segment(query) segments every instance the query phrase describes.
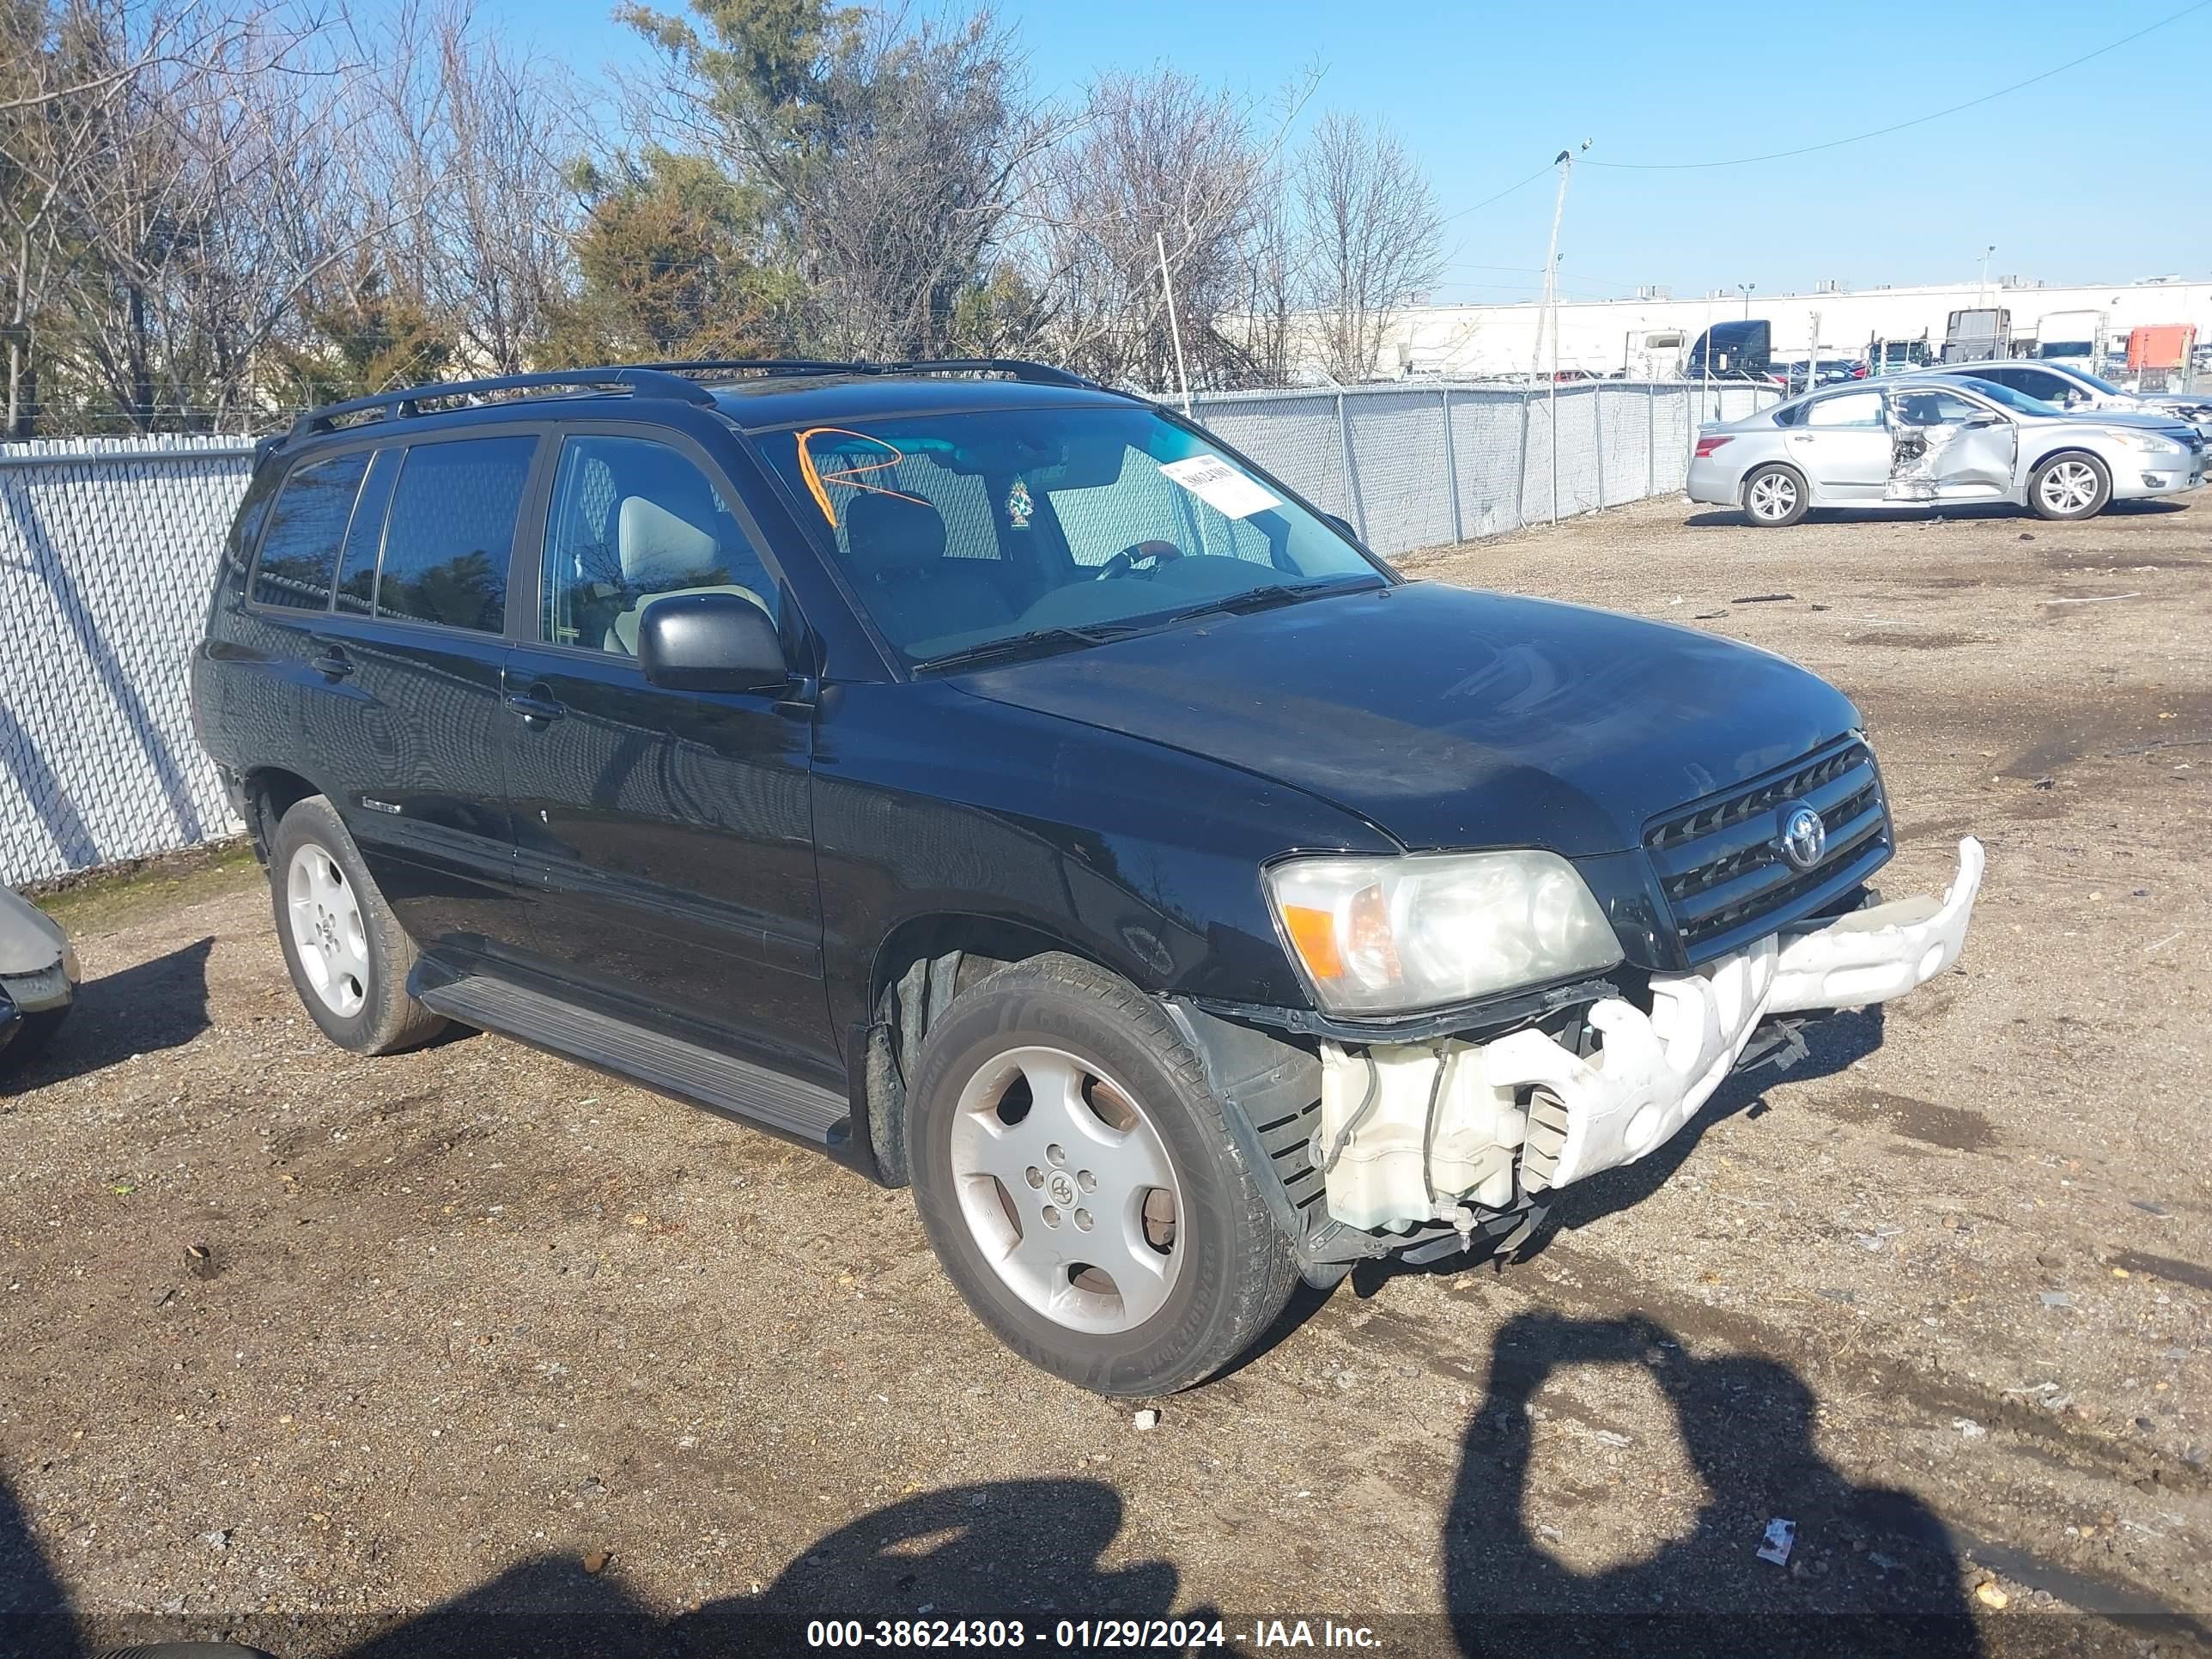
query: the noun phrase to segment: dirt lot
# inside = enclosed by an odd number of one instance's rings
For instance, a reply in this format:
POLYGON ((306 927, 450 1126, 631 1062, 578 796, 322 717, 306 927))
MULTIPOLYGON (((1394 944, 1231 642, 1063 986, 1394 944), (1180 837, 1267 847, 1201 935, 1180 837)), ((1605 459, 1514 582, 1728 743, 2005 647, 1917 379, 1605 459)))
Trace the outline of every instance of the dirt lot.
POLYGON ((1905 842, 1887 890, 1942 884, 1961 832, 1986 841, 1990 874, 1963 965, 1887 1014, 1839 1018, 1793 1072, 1735 1079, 1680 1140, 1571 1196, 1540 1251, 1516 1266, 1394 1274, 1300 1303, 1267 1349, 1226 1378, 1158 1405, 1158 1426, 1024 1368, 985 1337, 933 1265, 908 1202, 777 1143, 488 1036, 361 1062, 322 1042, 285 981, 258 875, 234 865, 138 892, 69 902, 88 978, 78 1020, 0 1109, 0 1647, 69 1654, 124 1635, 246 1633, 281 1654, 757 1652, 795 1645, 806 1618, 1027 1616, 1035 1644, 1058 1618, 1220 1613, 1233 1646, 1257 1651, 1267 1618, 1350 1619, 1396 1655, 1526 1647, 2018 1653, 2212 1647, 2212 506, 2118 513, 2075 528, 2006 516, 1815 524, 1779 533, 1661 503, 1413 559, 1414 574, 1601 604, 1729 634, 1791 655, 1847 687, 1871 718, 1905 842), (1753 1557, 1772 1517, 1797 1525, 1786 1568, 1753 1557))

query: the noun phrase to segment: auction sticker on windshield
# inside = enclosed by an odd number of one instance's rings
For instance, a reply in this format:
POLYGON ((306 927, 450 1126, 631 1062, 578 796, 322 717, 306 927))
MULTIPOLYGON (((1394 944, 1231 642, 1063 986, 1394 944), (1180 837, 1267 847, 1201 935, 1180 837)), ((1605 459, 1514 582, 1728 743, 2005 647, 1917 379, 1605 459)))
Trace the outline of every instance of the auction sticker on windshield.
POLYGON ((1276 497, 1217 457, 1202 456, 1159 465, 1161 473, 1192 493, 1227 518, 1239 520, 1279 504, 1276 497))

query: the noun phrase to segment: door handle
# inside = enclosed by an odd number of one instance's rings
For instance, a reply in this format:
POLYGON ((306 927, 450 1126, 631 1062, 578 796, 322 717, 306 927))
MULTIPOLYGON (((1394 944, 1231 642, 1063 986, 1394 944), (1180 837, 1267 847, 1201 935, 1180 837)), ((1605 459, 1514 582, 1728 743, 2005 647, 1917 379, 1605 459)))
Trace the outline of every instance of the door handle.
POLYGON ((319 650, 307 659, 308 665, 317 672, 332 680, 341 679, 354 672, 354 665, 340 642, 331 639, 315 637, 311 641, 319 650))
POLYGON ((565 705, 549 696, 538 695, 541 688, 534 687, 525 692, 507 691, 503 694, 503 705, 529 725, 548 724, 562 717, 565 713, 565 705))

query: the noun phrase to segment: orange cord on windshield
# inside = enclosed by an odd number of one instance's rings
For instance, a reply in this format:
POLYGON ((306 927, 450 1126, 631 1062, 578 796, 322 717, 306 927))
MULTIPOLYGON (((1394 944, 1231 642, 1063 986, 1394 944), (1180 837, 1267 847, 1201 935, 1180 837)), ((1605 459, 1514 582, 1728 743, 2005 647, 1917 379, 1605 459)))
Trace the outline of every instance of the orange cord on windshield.
POLYGON ((834 530, 838 520, 825 486, 833 484, 889 495, 921 505, 930 505, 924 498, 881 485, 860 481, 859 474, 896 467, 906 458, 896 447, 876 436, 845 428, 825 426, 805 429, 798 434, 797 446, 801 474, 808 489, 834 530), (848 436, 878 446, 889 452, 889 459, 835 469, 825 475, 819 469, 809 447, 811 439, 825 434, 848 436))

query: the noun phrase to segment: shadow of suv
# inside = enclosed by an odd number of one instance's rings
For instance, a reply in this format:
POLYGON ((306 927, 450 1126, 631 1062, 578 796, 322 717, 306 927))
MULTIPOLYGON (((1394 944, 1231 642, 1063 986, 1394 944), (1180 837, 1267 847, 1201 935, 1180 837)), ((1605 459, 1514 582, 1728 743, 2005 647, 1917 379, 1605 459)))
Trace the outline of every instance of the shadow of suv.
POLYGON ((1956 958, 1982 866, 1971 840, 1947 896, 1875 906, 1864 883, 1892 855, 1891 812, 1856 711, 1832 687, 1765 652, 1607 612, 1402 580, 1334 520, 1185 419, 1051 368, 997 361, 912 364, 720 363, 621 368, 416 388, 313 411, 263 449, 221 565, 191 684, 196 721, 270 870, 276 933, 305 1006, 333 1042, 367 1054, 422 1042, 449 1021, 507 1034, 821 1150, 880 1182, 912 1185, 931 1243, 979 1318, 1036 1364, 1103 1393, 1152 1395, 1202 1380, 1265 1331, 1300 1278, 1323 1286, 1370 1256, 1430 1258, 1525 1236, 1553 1191, 1659 1146, 1735 1068, 1786 1050, 1805 1014, 1899 995, 1956 958))

